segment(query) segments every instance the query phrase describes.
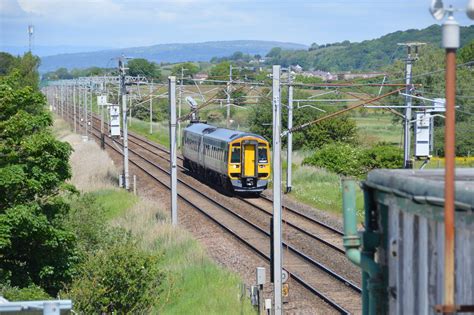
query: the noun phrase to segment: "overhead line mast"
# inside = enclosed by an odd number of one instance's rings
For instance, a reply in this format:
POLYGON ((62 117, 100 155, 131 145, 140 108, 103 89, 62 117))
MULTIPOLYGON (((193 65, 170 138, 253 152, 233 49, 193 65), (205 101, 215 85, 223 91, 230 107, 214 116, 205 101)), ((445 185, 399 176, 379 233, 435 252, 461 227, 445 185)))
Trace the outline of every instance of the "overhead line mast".
POLYGON ((125 80, 125 72, 127 68, 125 68, 125 57, 120 57, 118 61, 119 79, 119 92, 120 98, 119 98, 122 102, 122 122, 123 144, 123 186, 127 191, 130 188, 129 183, 129 176, 128 153, 128 136, 127 113, 127 94, 125 80))
POLYGON ((410 127, 412 119, 412 99, 411 94, 413 89, 412 82, 412 68, 413 64, 418 58, 418 47, 426 44, 419 42, 409 42, 407 43, 399 43, 398 45, 407 47, 407 57, 405 61, 405 80, 406 88, 405 92, 406 96, 405 98, 405 102, 404 129, 404 168, 413 168, 412 162, 410 157, 411 141, 410 127))

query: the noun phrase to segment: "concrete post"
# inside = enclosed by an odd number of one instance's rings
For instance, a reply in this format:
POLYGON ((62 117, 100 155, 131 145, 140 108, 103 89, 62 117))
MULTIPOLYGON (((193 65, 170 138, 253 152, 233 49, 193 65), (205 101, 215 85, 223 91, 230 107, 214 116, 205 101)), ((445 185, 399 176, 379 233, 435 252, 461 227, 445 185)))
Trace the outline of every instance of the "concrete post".
POLYGON ((171 195, 171 210, 172 224, 176 226, 178 222, 177 209, 177 164, 176 160, 177 158, 176 145, 177 147, 176 138, 176 77, 171 75, 169 78, 169 89, 168 96, 169 94, 170 117, 170 163, 171 175, 170 179, 171 195))
POLYGON ((274 236, 273 243, 274 259, 273 263, 274 279, 274 315, 280 315, 283 313, 282 304, 282 244, 281 221, 282 217, 281 200, 281 128, 281 100, 280 81, 281 67, 278 65, 273 65, 273 87, 272 85, 273 96, 272 104, 273 110, 273 226, 274 236))

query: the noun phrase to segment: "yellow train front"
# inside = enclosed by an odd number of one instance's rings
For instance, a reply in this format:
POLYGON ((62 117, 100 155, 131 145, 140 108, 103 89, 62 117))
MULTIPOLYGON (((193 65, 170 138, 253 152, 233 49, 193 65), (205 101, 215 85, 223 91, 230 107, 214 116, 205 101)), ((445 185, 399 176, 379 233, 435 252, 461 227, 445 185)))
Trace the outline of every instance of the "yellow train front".
POLYGON ((201 123, 195 123, 190 125, 183 130, 183 141, 182 152, 184 159, 184 167, 202 178, 231 191, 238 192, 244 192, 259 193, 266 189, 270 175, 269 142, 259 135, 217 127, 201 123))

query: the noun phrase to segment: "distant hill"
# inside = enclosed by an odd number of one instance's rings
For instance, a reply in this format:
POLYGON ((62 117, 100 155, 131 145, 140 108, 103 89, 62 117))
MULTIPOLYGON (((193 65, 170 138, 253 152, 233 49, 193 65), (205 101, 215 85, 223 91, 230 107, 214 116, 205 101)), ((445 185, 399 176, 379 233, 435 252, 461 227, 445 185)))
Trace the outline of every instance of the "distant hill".
POLYGON ((208 61, 214 56, 220 57, 229 55, 237 51, 249 54, 259 54, 263 56, 267 54, 273 47, 281 47, 286 50, 306 49, 309 47, 301 44, 271 41, 247 40, 238 40, 236 41, 217 41, 198 43, 188 43, 162 44, 144 47, 139 47, 119 49, 113 49, 90 52, 64 54, 42 57, 40 71, 43 72, 51 71, 61 67, 65 67, 69 69, 76 68, 85 68, 93 66, 104 67, 110 67, 114 66, 116 62, 110 60, 123 54, 128 57, 143 58, 156 62, 208 61))
MULTIPOLYGON (((305 69, 317 69, 326 71, 377 70, 389 64, 395 59, 405 58, 407 50, 402 47, 397 46, 398 43, 409 42, 424 42, 435 45, 439 47, 441 43, 441 27, 438 25, 434 25, 420 30, 413 29, 391 33, 376 39, 363 41, 359 43, 351 43, 348 41, 323 45, 313 45, 309 50, 286 51, 276 52, 272 51, 272 56, 268 62, 285 66, 298 64, 305 69)), ((467 27, 461 27, 461 46, 474 40, 474 25, 467 27)))
MULTIPOLYGON (((54 46, 50 45, 36 45, 34 44, 32 48, 32 53, 37 56, 41 57, 59 54, 74 53, 82 52, 86 51, 90 52, 95 51, 99 51, 108 49, 112 49, 112 47, 96 46, 81 46, 59 45, 54 46)), ((30 49, 27 45, 19 46, 10 45, 6 45, 0 41, 0 51, 6 52, 15 55, 22 55, 30 49)))

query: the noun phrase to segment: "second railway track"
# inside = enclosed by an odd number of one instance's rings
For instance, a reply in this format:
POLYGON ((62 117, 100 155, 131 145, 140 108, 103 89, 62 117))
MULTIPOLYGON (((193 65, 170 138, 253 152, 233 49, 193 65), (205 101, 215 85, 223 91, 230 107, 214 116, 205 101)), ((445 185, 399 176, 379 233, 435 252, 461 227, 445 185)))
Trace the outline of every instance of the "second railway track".
MULTIPOLYGON (((360 313, 360 289, 358 285, 360 278, 360 273, 354 268, 342 271, 338 270, 341 263, 347 266, 351 266, 343 256, 343 252, 340 231, 314 219, 294 209, 289 208, 293 211, 285 211, 284 230, 284 267, 291 273, 291 278, 316 295, 341 313, 360 313)), ((272 200, 268 199, 249 200, 242 198, 232 198, 226 201, 226 206, 211 193, 213 189, 197 181, 186 174, 181 164, 179 198, 199 211, 233 235, 263 258, 269 261, 269 219, 272 214, 269 206, 272 200)), ((166 149, 142 137, 129 133, 129 140, 130 162, 147 174, 166 188, 169 180, 166 162, 169 162, 166 149)), ((121 153, 117 146, 121 143, 112 144, 113 139, 107 138, 106 145, 114 151, 121 153)), ((94 130, 94 136, 100 140, 100 135, 94 130)))

